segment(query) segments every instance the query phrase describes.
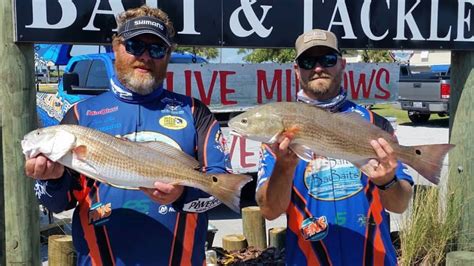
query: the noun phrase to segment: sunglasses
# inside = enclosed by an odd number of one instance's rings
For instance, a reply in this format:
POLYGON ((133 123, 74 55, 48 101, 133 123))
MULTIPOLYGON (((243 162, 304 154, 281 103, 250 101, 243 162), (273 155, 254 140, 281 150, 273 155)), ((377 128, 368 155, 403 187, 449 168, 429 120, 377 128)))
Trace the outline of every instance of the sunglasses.
POLYGON ((154 59, 160 59, 164 58, 167 52, 168 48, 160 44, 148 44, 142 41, 135 39, 130 39, 125 41, 125 48, 127 52, 128 53, 135 56, 140 56, 146 51, 144 50, 148 50, 150 57, 154 59))
POLYGON ((338 56, 338 55, 334 53, 330 53, 325 55, 319 56, 301 56, 301 57, 297 59, 297 65, 301 68, 306 70, 310 70, 315 68, 315 67, 318 62, 321 66, 326 68, 335 66, 337 64, 338 56))

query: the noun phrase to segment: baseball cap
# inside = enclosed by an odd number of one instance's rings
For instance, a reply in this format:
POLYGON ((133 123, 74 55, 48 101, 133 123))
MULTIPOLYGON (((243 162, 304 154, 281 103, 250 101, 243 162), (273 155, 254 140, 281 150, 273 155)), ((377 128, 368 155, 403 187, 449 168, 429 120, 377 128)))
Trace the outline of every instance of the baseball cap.
POLYGON ((296 40, 295 44, 296 54, 296 59, 303 53, 307 50, 313 47, 318 46, 324 46, 330 48, 334 50, 339 54, 340 54, 338 47, 338 41, 336 36, 332 32, 319 29, 314 29, 304 33, 299 36, 296 40))
POLYGON ((154 17, 146 16, 141 16, 129 20, 124 23, 119 27, 118 32, 118 36, 122 36, 126 40, 130 39, 139 35, 146 34, 152 34, 159 37, 169 46, 171 46, 173 42, 171 38, 168 34, 168 30, 164 22, 154 17))

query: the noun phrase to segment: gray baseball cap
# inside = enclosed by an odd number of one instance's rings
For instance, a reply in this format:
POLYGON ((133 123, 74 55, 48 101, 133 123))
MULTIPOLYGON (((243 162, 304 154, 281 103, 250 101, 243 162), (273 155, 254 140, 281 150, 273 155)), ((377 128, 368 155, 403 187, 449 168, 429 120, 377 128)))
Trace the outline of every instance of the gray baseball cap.
POLYGON ((297 58, 303 53, 309 49, 316 46, 324 46, 332 49, 340 54, 337 37, 332 32, 319 29, 313 29, 313 30, 306 32, 302 34, 297 38, 295 43, 296 57, 297 58))
POLYGON ((124 23, 119 27, 117 35, 122 37, 126 40, 144 34, 152 34, 159 37, 169 46, 171 46, 173 42, 171 37, 169 36, 167 27, 164 22, 154 17, 148 16, 141 16, 129 20, 124 23))

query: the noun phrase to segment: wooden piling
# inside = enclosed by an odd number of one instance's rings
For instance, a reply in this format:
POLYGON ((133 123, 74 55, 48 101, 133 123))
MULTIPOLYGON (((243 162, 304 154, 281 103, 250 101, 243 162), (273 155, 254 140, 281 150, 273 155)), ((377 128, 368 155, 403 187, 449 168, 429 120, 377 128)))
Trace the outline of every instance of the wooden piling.
POLYGON ((474 265, 474 252, 464 251, 455 251, 447 254, 446 259, 446 266, 470 266, 474 265))
POLYGON ((262 215, 258 206, 250 206, 242 209, 243 234, 247 240, 249 246, 253 246, 260 249, 264 249, 267 247, 266 236, 266 227, 265 220, 262 215))
POLYGON ((285 247, 286 233, 286 228, 284 227, 277 227, 273 228, 268 229, 268 246, 270 247, 274 247, 280 250, 284 248, 285 247))
POLYGON ((51 235, 48 239, 48 265, 53 266, 74 266, 76 261, 76 257, 75 252, 73 246, 72 237, 69 235, 51 235))
POLYGON ((227 235, 222 238, 222 248, 228 251, 239 250, 248 246, 246 238, 241 234, 229 234, 231 235, 227 235))
POLYGON ((14 34, 13 9, 12 5, 14 1, 0 1, 0 13, 2 24, 0 34, 0 57, 3 61, 0 65, 0 104, 3 110, 2 115, 2 136, 3 170, 3 190, 5 229, 5 265, 40 265, 40 248, 38 204, 33 188, 34 184, 32 179, 25 176, 24 171, 24 156, 21 149, 20 142, 25 134, 36 127, 37 121, 35 109, 36 105, 36 98, 34 86, 34 51, 32 43, 14 44, 13 39, 14 34))

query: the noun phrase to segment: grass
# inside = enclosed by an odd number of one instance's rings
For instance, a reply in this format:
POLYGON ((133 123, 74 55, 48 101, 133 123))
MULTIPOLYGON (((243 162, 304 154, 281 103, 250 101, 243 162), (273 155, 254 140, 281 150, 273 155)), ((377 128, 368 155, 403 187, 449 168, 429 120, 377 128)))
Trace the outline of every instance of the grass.
POLYGON ((400 233, 400 241, 401 247, 399 257, 399 261, 400 265, 441 265, 445 263, 446 254, 456 248, 460 234, 459 228, 463 211, 462 184, 460 182, 449 186, 446 193, 441 193, 439 187, 423 187, 423 189, 417 191, 413 200, 412 209, 405 221, 402 225, 400 233))
MULTIPOLYGON (((409 120, 407 112, 396 107, 392 103, 387 104, 375 104, 370 110, 382 116, 387 117, 396 117, 398 125, 411 125, 411 126, 415 125, 409 120)), ((423 124, 419 124, 417 125, 431 126, 435 126, 444 127, 449 126, 449 117, 441 117, 437 114, 432 114, 429 121, 423 124)))
POLYGON ((52 93, 53 93, 57 92, 57 88, 58 84, 50 83, 39 83, 37 87, 39 92, 52 93))

